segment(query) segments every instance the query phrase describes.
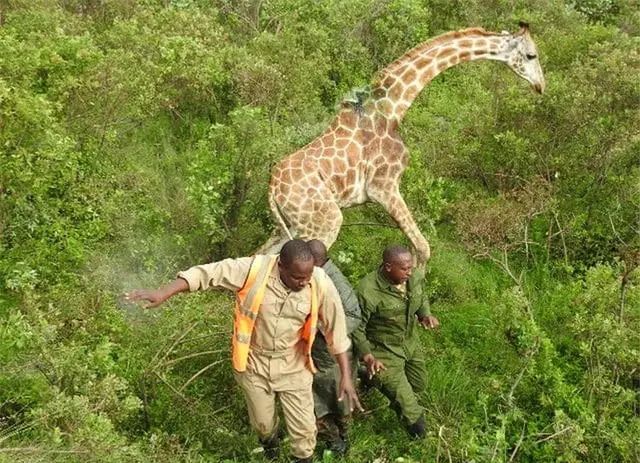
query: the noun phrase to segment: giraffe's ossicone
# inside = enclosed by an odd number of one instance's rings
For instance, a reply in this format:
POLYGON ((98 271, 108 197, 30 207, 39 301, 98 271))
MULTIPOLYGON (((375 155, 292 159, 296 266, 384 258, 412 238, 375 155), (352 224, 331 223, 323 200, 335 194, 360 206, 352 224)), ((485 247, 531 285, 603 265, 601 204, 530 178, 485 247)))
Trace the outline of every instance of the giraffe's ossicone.
POLYGON ((412 49, 380 71, 370 87, 355 90, 343 103, 339 113, 324 133, 307 145, 280 161, 273 169, 269 189, 269 205, 278 225, 273 237, 258 251, 264 253, 277 252, 282 244, 291 237, 322 240, 328 248, 336 241, 343 219, 341 209, 369 201, 380 202, 415 246, 418 263, 424 264, 430 257, 430 246, 417 226, 399 191, 401 176, 408 163, 408 152, 398 133, 398 127, 415 98, 430 81, 441 72, 462 62, 485 59, 503 62, 519 76, 528 81, 537 93, 544 93, 545 83, 536 48, 526 23, 520 23, 520 30, 515 33, 493 33, 480 28, 471 28, 444 34, 421 44, 412 49))

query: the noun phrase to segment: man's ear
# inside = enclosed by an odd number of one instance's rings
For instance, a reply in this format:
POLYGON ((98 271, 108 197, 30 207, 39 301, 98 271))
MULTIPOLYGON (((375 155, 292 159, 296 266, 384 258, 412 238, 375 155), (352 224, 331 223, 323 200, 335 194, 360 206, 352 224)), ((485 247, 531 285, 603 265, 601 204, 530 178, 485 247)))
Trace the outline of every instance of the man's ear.
POLYGON ((384 262, 383 265, 384 270, 387 272, 389 272, 391 269, 391 264, 386 262, 384 262))

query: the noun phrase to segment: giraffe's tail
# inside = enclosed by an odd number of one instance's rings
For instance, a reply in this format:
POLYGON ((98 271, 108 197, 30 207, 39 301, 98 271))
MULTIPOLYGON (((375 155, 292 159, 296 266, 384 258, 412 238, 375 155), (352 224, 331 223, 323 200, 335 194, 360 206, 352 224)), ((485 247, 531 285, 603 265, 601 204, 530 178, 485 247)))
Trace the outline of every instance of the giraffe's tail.
POLYGON ((275 194, 272 187, 270 189, 268 197, 269 206, 276 221, 278 225, 286 236, 291 240, 293 236, 288 227, 285 221, 282 213, 278 204, 275 199, 275 194))

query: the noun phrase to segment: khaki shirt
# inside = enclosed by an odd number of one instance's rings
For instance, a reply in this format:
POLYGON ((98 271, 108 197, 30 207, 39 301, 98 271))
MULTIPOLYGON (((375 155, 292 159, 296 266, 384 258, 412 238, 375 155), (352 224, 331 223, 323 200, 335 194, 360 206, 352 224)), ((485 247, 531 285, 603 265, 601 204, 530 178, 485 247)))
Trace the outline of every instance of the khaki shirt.
MULTIPOLYGON (((268 354, 291 351, 301 342, 299 332, 311 310, 311 292, 310 285, 298 292, 288 289, 281 280, 277 261, 268 279, 265 294, 256 321, 251 340, 251 350, 268 354)), ((335 355, 346 352, 351 344, 346 332, 345 317, 341 302, 334 284, 322 269, 314 266, 314 274, 321 289, 319 296, 319 328, 326 340, 330 352, 335 355)), ((188 282, 190 291, 205 290, 211 288, 224 288, 234 291, 240 290, 245 283, 252 260, 251 256, 237 259, 227 259, 213 263, 195 266, 177 275, 188 282)))

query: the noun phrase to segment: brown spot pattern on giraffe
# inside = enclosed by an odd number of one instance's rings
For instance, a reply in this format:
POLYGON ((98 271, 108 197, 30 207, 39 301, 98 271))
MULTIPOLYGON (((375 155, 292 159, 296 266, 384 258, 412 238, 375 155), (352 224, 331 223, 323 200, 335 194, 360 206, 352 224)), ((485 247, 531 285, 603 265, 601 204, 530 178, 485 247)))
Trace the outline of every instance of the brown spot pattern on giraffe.
POLYGON ((394 163, 390 165, 389 174, 390 178, 396 178, 402 171, 402 167, 401 163, 394 163))
POLYGON ((343 159, 337 158, 334 162, 334 173, 339 174, 341 174, 340 175, 345 173, 347 169, 347 165, 345 161, 343 159))
POLYGON ((417 73, 415 69, 416 68, 411 67, 403 74, 402 79, 405 83, 406 84, 413 82, 415 80, 417 73))
POLYGON ((351 110, 346 110, 348 111, 343 111, 340 116, 340 125, 350 127, 354 126, 357 122, 357 115, 351 110))
POLYGON ((359 122, 359 126, 358 126, 360 130, 355 132, 356 138, 356 139, 360 138, 361 141, 362 139, 362 132, 365 131, 372 131, 373 129, 373 124, 371 118, 372 117, 363 117, 359 122))
POLYGON ((347 173, 347 179, 346 177, 347 184, 351 186, 350 189, 353 190, 353 186, 355 182, 356 178, 356 174, 355 169, 349 169, 349 170, 347 173))
POLYGON ((432 57, 426 56, 417 60, 415 64, 418 69, 423 69, 430 65, 432 61, 432 57))
POLYGON ((403 91, 404 87, 400 82, 396 82, 391 88, 389 92, 389 97, 393 100, 397 100, 401 95, 403 91))
POLYGON ((361 150, 356 147, 354 148, 356 149, 350 149, 347 153, 346 159, 347 159, 348 166, 351 168, 355 167, 359 161, 361 153, 361 150))
POLYGON ((456 52, 455 48, 448 47, 448 48, 441 49, 437 55, 437 58, 443 60, 448 57, 452 55, 456 52))
POLYGON ((385 89, 381 87, 377 87, 373 92, 373 97, 376 99, 381 99, 385 97, 386 97, 387 93, 385 89))
POLYGON ((335 145, 337 149, 341 150, 343 149, 349 144, 350 140, 346 138, 337 139, 335 145))
POLYGON ((380 165, 376 171, 374 178, 378 179, 385 178, 386 178, 388 171, 388 165, 384 163, 380 165))
POLYGON ((388 125, 387 124, 387 119, 380 117, 376 119, 375 127, 375 131, 376 135, 380 136, 384 136, 386 134, 388 125))
POLYGON ((334 133, 336 138, 346 138, 351 136, 352 135, 352 131, 342 126, 341 126, 336 129, 334 133))
POLYGON ((283 183, 288 185, 292 183, 292 179, 291 170, 289 169, 285 169, 282 174, 281 177, 281 182, 279 183, 283 183))
POLYGON ((419 89, 417 85, 410 85, 405 91, 403 97, 407 100, 412 101, 417 95, 419 93, 419 89))

